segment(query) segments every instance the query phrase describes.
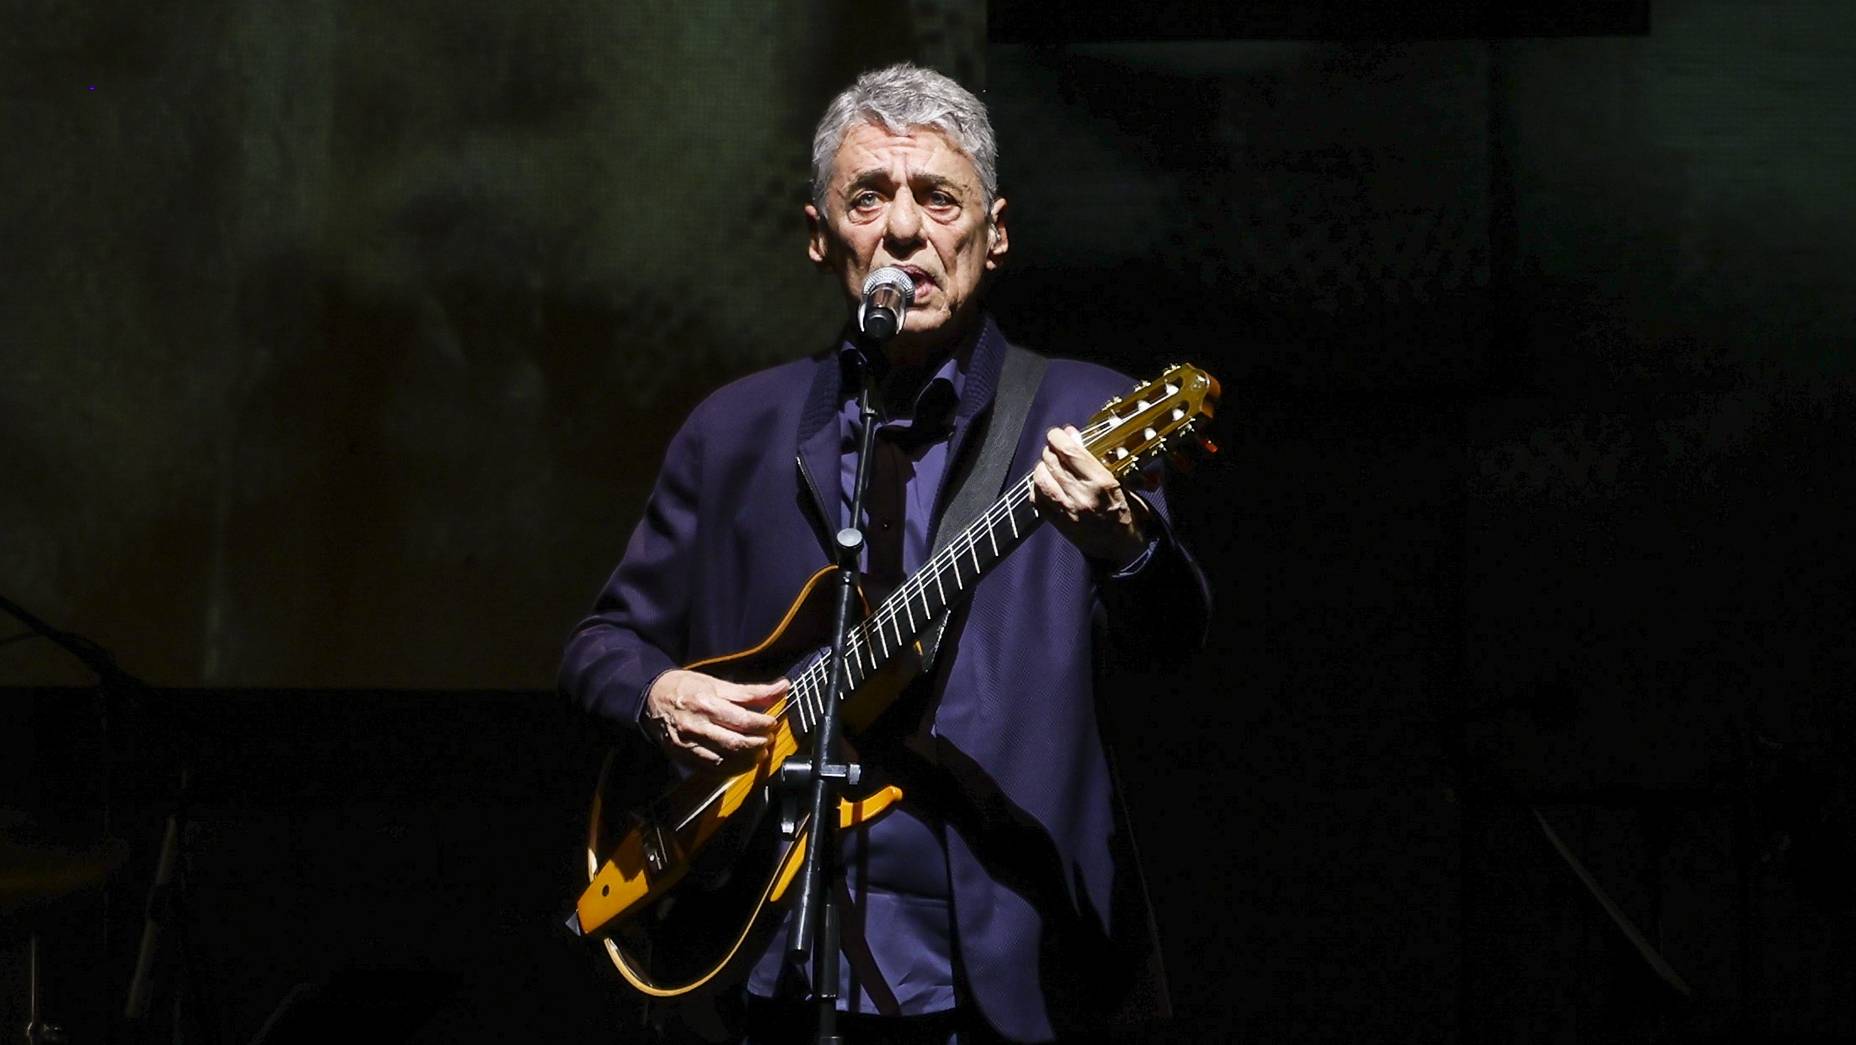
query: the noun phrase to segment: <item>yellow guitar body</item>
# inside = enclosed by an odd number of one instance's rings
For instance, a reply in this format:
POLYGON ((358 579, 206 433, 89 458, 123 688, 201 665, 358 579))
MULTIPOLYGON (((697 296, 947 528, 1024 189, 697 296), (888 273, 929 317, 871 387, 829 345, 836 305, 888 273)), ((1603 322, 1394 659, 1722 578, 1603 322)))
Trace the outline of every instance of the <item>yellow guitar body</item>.
MULTIPOLYGON (((609 755, 590 809, 586 848, 589 883, 574 906, 581 933, 592 934, 636 915, 668 896, 683 880, 696 854, 751 808, 764 801, 780 766, 800 750, 783 702, 768 710, 778 724, 751 768, 731 775, 699 774, 678 785, 665 800, 670 817, 641 817, 614 842, 609 841, 604 797, 614 766, 609 755)), ((621 975, 639 991, 655 997, 678 997, 707 985, 734 960, 764 908, 780 901, 802 864, 809 830, 802 821, 792 839, 784 841, 758 895, 742 912, 728 941, 706 941, 717 949, 713 960, 670 983, 660 982, 610 934, 602 942, 621 975)), ((686 667, 725 678, 763 681, 756 669, 793 642, 792 630, 819 612, 836 569, 828 567, 810 577, 775 630, 756 646, 739 653, 696 661, 686 667)), ((907 664, 901 658, 860 688, 844 706, 844 723, 849 734, 858 732, 886 707, 907 680, 907 664)), ((859 799, 840 800, 839 826, 852 829, 873 822, 903 797, 901 789, 889 785, 859 799)))

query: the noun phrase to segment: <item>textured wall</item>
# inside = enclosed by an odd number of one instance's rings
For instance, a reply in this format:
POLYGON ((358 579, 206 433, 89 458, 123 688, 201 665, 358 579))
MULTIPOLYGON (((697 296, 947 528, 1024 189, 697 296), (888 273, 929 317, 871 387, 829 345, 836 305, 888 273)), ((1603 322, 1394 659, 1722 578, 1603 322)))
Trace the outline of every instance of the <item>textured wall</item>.
MULTIPOLYGON (((191 3, 168 10, 29 6, 9 30, 5 226, 20 269, 7 287, 3 575, 11 596, 116 650, 129 667, 160 683, 533 687, 549 683, 560 640, 620 550, 669 432, 695 398, 727 377, 811 348, 835 323, 836 302, 802 257, 810 122, 861 60, 912 56, 973 70, 984 24, 972 10, 932 3, 854 19, 829 2, 779 12, 765 5, 365 5, 326 1, 292 5, 191 3)), ((22 682, 76 679, 55 653, 10 650, 7 671, 22 682)))
MULTIPOLYGON (((616 558, 671 430, 696 397, 732 375, 811 347, 835 319, 830 292, 801 261, 800 221, 809 123, 859 65, 911 54, 989 86, 1015 248, 995 302, 1007 329, 1031 345, 1139 371, 1185 356, 1226 380, 1225 459, 1175 488, 1219 598, 1211 651, 1125 703, 1121 735, 1186 1034, 1243 1027, 1268 1040, 1671 1041, 1700 1032, 1849 1033, 1856 1017, 1830 970, 1848 967, 1849 692, 1851 415, 1853 75, 1839 50, 1856 25, 1845 3, 1666 0, 1648 37, 1493 41, 1282 41, 985 48, 971 6, 820 3, 770 16, 757 5, 358 5, 319 0, 292 5, 21 6, 0 52, 8 149, 0 151, 0 243, 17 262, 0 286, 0 591, 117 651, 129 668, 168 684, 546 688, 562 635, 616 558), (1694 987, 1700 1001, 1673 1008, 1524 814, 1536 803, 1694 987)), ((0 680, 85 681, 43 643, 0 645, 0 680)))

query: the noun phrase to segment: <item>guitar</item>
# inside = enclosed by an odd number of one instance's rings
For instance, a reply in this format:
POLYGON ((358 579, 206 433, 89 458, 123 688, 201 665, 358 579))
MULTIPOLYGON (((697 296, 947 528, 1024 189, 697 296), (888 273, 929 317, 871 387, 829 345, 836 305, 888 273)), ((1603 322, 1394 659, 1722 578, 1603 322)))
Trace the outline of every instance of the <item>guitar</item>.
MULTIPOLYGON (((584 936, 599 936, 612 963, 631 986, 652 997, 676 997, 701 989, 734 964, 767 908, 783 899, 803 861, 810 826, 805 816, 777 827, 775 781, 780 766, 797 753, 823 713, 829 682, 829 659, 819 654, 817 636, 829 633, 833 566, 811 576, 771 635, 749 650, 688 664, 688 668, 736 681, 757 681, 783 674, 792 681, 788 694, 765 712, 777 720, 773 734, 750 767, 695 772, 650 800, 621 809, 611 799, 614 758, 608 757, 593 798, 585 847, 590 885, 578 896, 570 926, 584 936)), ((846 735, 854 737, 889 707, 920 665, 917 639, 1041 523, 1027 474, 857 624, 848 635, 848 695, 841 712, 846 735)), ((1221 390, 1215 378, 1189 365, 1174 365, 1158 378, 1108 402, 1081 431, 1086 447, 1123 481, 1163 456, 1182 466, 1187 444, 1213 454, 1217 448, 1194 431, 1212 416, 1221 390)), ((872 822, 903 796, 892 785, 838 805, 839 824, 847 829, 872 822)))

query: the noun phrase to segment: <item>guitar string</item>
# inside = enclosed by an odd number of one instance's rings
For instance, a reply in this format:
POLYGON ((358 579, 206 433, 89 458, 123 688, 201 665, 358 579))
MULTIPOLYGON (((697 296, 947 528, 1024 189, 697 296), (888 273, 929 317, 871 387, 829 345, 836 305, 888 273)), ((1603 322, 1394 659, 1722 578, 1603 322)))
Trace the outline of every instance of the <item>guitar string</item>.
MULTIPOLYGON (((915 597, 920 596, 928 617, 927 583, 951 568, 957 592, 964 591, 957 561, 963 551, 974 552, 975 564, 982 531, 994 549, 994 563, 1000 560, 995 529, 998 523, 1013 518, 1018 508, 1030 501, 1034 481, 1029 473, 1011 489, 892 594, 872 616, 854 627, 846 643, 861 671, 862 656, 875 650, 884 624, 895 624, 899 647, 905 640, 898 619, 915 597)), ((791 710, 797 710, 802 731, 810 731, 823 709, 822 687, 828 683, 821 669, 829 657, 813 662, 793 684, 791 710)), ((1117 420, 1112 418, 1084 428, 1081 433, 1086 443, 1114 427, 1117 420)), ((1043 519, 1034 509, 1032 522, 1027 524, 1026 533, 1043 519)), ((772 711, 777 716, 789 712, 789 701, 772 711)), ((871 655, 872 673, 880 667, 879 657, 871 655)), ((975 584, 985 568, 976 568, 973 580, 975 584)), ((883 660, 892 653, 880 650, 883 660)))
MULTIPOLYGON (((871 617, 854 627, 847 643, 861 672, 864 654, 870 654, 873 674, 893 652, 876 647, 882 639, 882 627, 888 623, 898 635, 898 646, 906 641, 900 626, 900 615, 907 612, 912 620, 911 601, 920 596, 926 617, 933 619, 926 589, 931 579, 939 588, 941 575, 951 570, 959 595, 964 590, 957 560, 962 552, 972 552, 976 567, 973 583, 987 569, 978 565, 978 541, 983 532, 994 549, 994 564, 1002 557, 997 550, 996 524, 1013 519, 1018 508, 1032 501, 1033 476, 1027 474, 1013 489, 989 506, 985 513, 893 593, 871 617)), ((810 731, 823 709, 823 687, 828 684, 823 667, 828 657, 812 664, 793 685, 798 699, 796 706, 802 730, 810 731)), ((1081 433, 1086 443, 1127 420, 1111 418, 1085 427, 1081 433)), ((1014 539, 1021 539, 1043 519, 1033 508, 1033 518, 1022 535, 1014 529, 1014 539)), ((951 602, 944 595, 943 611, 951 602)), ((911 626, 910 637, 920 630, 911 626)), ((852 689, 863 680, 854 680, 852 689)))
MULTIPOLYGON (((989 507, 986 513, 939 553, 870 617, 853 628, 846 644, 859 671, 863 671, 866 655, 873 666, 867 670, 873 672, 880 666, 877 654, 887 657, 889 653, 876 647, 883 625, 897 620, 895 606, 919 594, 925 597, 928 576, 955 566, 954 577, 958 592, 960 583, 957 563, 962 544, 976 546, 979 530, 996 524, 1000 507, 1005 506, 1008 514, 1024 502, 1017 498, 1029 489, 1028 476, 1009 493, 989 507)), ((823 677, 829 657, 812 662, 794 683, 801 728, 809 732, 823 708, 823 695, 819 689, 829 681, 823 677)), ((854 679, 852 688, 863 681, 854 679)))
MULTIPOLYGON (((959 556, 963 551, 978 552, 980 535, 984 534, 992 547, 994 564, 1003 556, 998 551, 996 528, 999 523, 1013 519, 1019 507, 1031 502, 1032 476, 1027 474, 973 523, 889 597, 872 617, 854 630, 853 642, 866 638, 871 625, 880 639, 883 624, 893 624, 901 642, 900 614, 908 614, 911 619, 910 635, 915 633, 910 605, 918 596, 923 603, 925 616, 931 616, 932 611, 927 596, 927 585, 951 569, 958 593, 964 591, 958 565, 959 556)), ((1115 426, 1115 419, 1109 419, 1086 427, 1082 434, 1087 442, 1115 426)), ((976 568, 974 582, 984 572, 984 568, 976 568)), ((1041 520, 1033 508, 1034 520, 1041 520)), ((942 609, 948 608, 944 597, 942 609)))
MULTIPOLYGON (((963 590, 957 561, 963 551, 977 548, 980 531, 988 530, 1023 504, 1030 489, 1030 479, 1027 475, 1012 491, 988 508, 986 513, 959 536, 883 604, 876 613, 853 629, 847 644, 861 673, 866 655, 872 666, 868 669, 872 674, 894 651, 877 646, 879 642, 888 645, 881 629, 890 624, 901 637, 898 606, 920 595, 924 600, 929 576, 952 569, 957 590, 963 590)), ((814 663, 802 677, 807 683, 801 694, 801 722, 808 731, 823 709, 826 658, 814 663)))

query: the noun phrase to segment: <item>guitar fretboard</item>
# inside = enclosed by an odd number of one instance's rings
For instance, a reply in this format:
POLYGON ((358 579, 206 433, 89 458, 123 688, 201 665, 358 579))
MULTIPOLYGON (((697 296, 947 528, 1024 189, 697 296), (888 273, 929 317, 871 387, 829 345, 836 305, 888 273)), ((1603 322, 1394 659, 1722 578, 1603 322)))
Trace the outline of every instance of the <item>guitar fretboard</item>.
MULTIPOLYGON (((848 637, 848 692, 853 692, 910 644, 979 580, 994 565, 1033 532, 1042 521, 1033 504, 1031 478, 1025 476, 885 599, 871 616, 853 628, 848 637)), ((820 719, 830 684, 828 655, 812 663, 793 683, 791 699, 785 712, 796 733, 808 734, 820 719)))

